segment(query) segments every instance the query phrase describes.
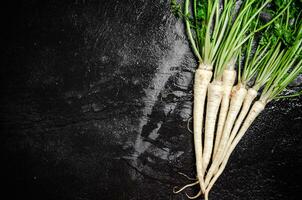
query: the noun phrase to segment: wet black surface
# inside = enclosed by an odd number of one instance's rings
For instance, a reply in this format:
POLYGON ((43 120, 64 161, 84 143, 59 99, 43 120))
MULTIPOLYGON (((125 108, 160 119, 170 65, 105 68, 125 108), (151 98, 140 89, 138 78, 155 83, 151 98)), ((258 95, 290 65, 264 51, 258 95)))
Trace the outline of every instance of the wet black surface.
MULTIPOLYGON (((7 194, 9 199, 59 199, 92 200, 96 199, 129 200, 139 200, 186 199, 183 194, 173 195, 172 188, 176 185, 183 185, 189 182, 177 172, 183 172, 194 177, 194 157, 192 147, 192 136, 186 128, 187 120, 191 117, 192 97, 192 77, 196 64, 185 37, 182 25, 169 13, 169 3, 165 1, 88 1, 84 0, 68 1, 52 1, 44 2, 32 0, 5 7, 10 12, 3 17, 7 25, 4 35, 5 42, 2 46, 4 59, 1 69, 1 137, 2 159, 1 180, 4 184, 2 196, 7 194)), ((272 102, 248 132, 233 155, 227 168, 210 195, 210 199, 293 200, 300 199, 302 172, 302 98, 272 102)))

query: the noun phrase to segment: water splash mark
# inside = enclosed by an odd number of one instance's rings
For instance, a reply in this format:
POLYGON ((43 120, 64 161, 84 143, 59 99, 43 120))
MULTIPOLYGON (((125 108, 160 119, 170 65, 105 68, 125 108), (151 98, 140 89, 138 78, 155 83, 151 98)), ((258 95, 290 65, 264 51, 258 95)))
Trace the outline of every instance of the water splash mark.
MULTIPOLYGON (((172 44, 172 47, 166 56, 163 57, 158 63, 158 69, 155 73, 148 87, 144 90, 145 94, 142 100, 145 106, 142 111, 142 115, 139 121, 139 124, 137 128, 137 136, 134 145, 134 152, 132 156, 132 165, 140 168, 138 161, 138 157, 146 151, 151 145, 150 141, 146 141, 142 135, 143 127, 148 124, 150 116, 155 105, 158 100, 159 96, 164 89, 170 77, 175 75, 178 72, 172 69, 177 67, 182 61, 186 53, 189 51, 188 46, 179 36, 172 44)), ((147 137, 150 139, 155 140, 158 138, 159 134, 158 132, 162 125, 163 121, 159 121, 154 129, 150 131, 147 137)), ((175 28, 179 30, 175 33, 179 35, 183 35, 182 27, 178 23, 175 28)), ((172 33, 167 33, 170 38, 172 33)), ((174 107, 169 109, 175 109, 175 105, 174 107)))
MULTIPOLYGON (((183 57, 187 50, 187 46, 183 42, 178 40, 174 44, 172 49, 168 55, 162 59, 159 65, 159 70, 156 72, 147 89, 145 89, 145 97, 143 97, 143 101, 145 105, 142 111, 142 116, 140 120, 137 132, 139 133, 136 139, 134 147, 136 156, 138 156, 146 150, 151 144, 145 144, 141 135, 143 128, 148 122, 148 116, 150 115, 159 95, 163 89, 170 76, 173 76, 176 72, 171 71, 170 69, 180 63, 183 57)), ((153 130, 158 130, 162 124, 158 124, 157 128, 153 130)), ((153 140, 158 137, 152 134, 153 140)))

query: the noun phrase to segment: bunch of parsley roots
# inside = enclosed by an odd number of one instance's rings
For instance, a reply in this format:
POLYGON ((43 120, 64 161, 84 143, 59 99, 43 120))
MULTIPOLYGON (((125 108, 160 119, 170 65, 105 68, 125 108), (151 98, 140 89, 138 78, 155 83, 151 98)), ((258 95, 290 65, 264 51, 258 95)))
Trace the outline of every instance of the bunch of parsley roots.
POLYGON ((187 198, 194 199, 202 195, 208 200, 209 192, 225 168, 231 154, 238 143, 256 118, 265 108, 268 103, 276 99, 294 97, 301 94, 302 92, 285 93, 286 87, 302 73, 302 39, 301 0, 245 0, 241 1, 231 0, 186 0, 181 3, 171 0, 171 8, 174 14, 184 20, 187 36, 194 54, 198 61, 198 66, 195 73, 194 90, 193 129, 197 176, 196 181, 173 191, 177 193, 184 191, 189 187, 198 185, 200 188, 198 193, 194 196, 189 196, 186 192, 187 198))

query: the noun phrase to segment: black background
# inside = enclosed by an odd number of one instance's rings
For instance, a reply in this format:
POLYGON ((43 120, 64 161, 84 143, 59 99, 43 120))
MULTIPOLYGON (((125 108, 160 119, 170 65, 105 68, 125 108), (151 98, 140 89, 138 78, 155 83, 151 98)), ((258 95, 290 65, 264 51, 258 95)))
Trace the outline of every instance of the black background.
MULTIPOLYGON (((131 1, 91 1, 85 0, 63 1, 45 1, 29 0, 3 6, 2 19, 2 36, 1 93, 1 168, 2 195, 9 195, 5 199, 82 200, 106 199, 119 200, 141 200, 186 199, 183 194, 173 195, 172 187, 184 185, 191 182, 177 172, 183 172, 194 178, 194 153, 192 145, 192 135, 186 128, 187 120, 191 117, 192 99, 192 78, 197 63, 191 52, 184 33, 182 22, 175 19, 169 10, 169 2, 164 0, 150 1, 143 0, 131 1)), ((245 136, 233 154, 228 166, 210 194, 210 199, 217 200, 242 199, 259 200, 300 199, 302 172, 302 97, 270 103, 245 136)), ((191 194, 197 193, 197 189, 187 191, 191 194)))

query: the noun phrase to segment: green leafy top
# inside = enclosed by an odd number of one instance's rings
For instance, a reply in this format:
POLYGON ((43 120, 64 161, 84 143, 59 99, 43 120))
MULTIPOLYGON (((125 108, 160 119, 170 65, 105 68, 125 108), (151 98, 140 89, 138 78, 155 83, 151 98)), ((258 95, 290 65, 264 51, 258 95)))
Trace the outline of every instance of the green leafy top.
POLYGON ((171 0, 171 7, 175 15, 181 17, 185 20, 187 34, 194 53, 200 62, 210 70, 215 66, 214 79, 220 79, 224 68, 233 69, 235 65, 231 65, 239 58, 238 77, 239 83, 245 85, 253 79, 254 83, 253 87, 258 90, 264 87, 261 99, 267 101, 277 98, 287 85, 299 75, 302 71, 301 52, 302 25, 301 20, 301 0, 245 0, 236 10, 236 0, 225 0, 221 6, 218 0, 185 0, 184 9, 182 13, 182 5, 177 3, 176 0, 171 0), (242 54, 246 58, 241 62, 242 54), (192 5, 192 13, 188 11, 192 5))
POLYGON ((297 37, 297 38, 293 45, 285 50, 285 52, 282 57, 278 62, 278 67, 276 71, 274 72, 265 86, 262 93, 261 98, 262 100, 266 101, 270 101, 276 98, 278 98, 278 95, 294 80, 295 80, 298 75, 302 73, 302 26, 301 24, 298 30, 297 37))
POLYGON ((177 0, 171 0, 171 6, 172 10, 176 16, 182 17, 185 21, 187 34, 194 53, 199 61, 210 67, 207 69, 212 69, 212 66, 215 65, 215 70, 214 77, 220 80, 223 70, 227 67, 233 69, 235 65, 230 64, 237 60, 238 55, 240 54, 241 46, 252 37, 255 33, 268 27, 280 16, 280 12, 285 12, 284 8, 280 11, 273 13, 274 18, 267 23, 258 23, 261 11, 267 7, 271 0, 245 0, 237 11, 236 6, 236 0, 225 0, 221 6, 219 0, 185 0, 184 8, 184 12, 181 11, 182 6, 175 1, 177 0), (188 12, 191 5, 192 7, 192 13, 188 12))
MULTIPOLYGON (((297 2, 288 1, 274 2, 265 8, 261 14, 259 21, 255 23, 253 32, 268 23, 267 21, 271 20, 271 25, 266 27, 262 32, 257 35, 256 40, 253 36, 249 38, 248 42, 240 49, 244 55, 245 59, 244 58, 243 72, 241 72, 241 64, 239 67, 238 79, 241 84, 245 85, 255 77, 254 89, 258 90, 270 80, 272 74, 274 74, 279 66, 278 61, 283 58, 283 53, 289 48, 294 45, 299 38, 298 33, 298 28, 301 23, 300 17, 301 13, 297 7, 297 2), (273 21, 270 19, 274 16, 278 17, 273 21)), ((239 62, 240 64, 241 58, 239 62)))
POLYGON ((288 47, 293 45, 296 39, 297 35, 297 30, 301 22, 300 17, 301 19, 302 7, 302 2, 297 0, 292 2, 293 1, 285 0, 275 0, 270 7, 274 8, 275 9, 267 8, 264 11, 267 16, 271 16, 275 14, 285 7, 285 5, 289 4, 282 16, 275 20, 272 26, 265 30, 262 37, 260 41, 260 44, 264 44, 269 42, 270 41, 274 41, 281 40, 283 44, 283 46, 287 46, 288 47))

